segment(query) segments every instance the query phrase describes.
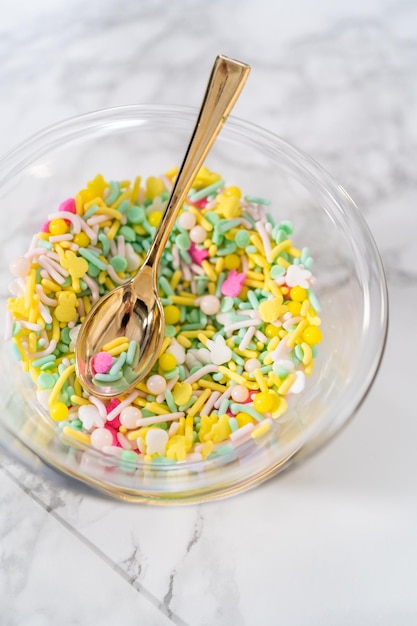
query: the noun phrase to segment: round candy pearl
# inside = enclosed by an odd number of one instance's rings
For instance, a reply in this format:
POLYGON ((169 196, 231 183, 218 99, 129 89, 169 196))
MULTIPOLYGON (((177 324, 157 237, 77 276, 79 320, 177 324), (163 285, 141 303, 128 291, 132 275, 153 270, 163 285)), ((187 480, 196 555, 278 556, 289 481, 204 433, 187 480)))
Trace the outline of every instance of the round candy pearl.
POLYGON ((9 268, 12 275, 16 277, 23 277, 28 275, 31 267, 30 261, 24 257, 17 257, 11 261, 9 268))
POLYGON ((107 446, 111 446, 113 443, 113 435, 108 429, 104 428, 96 428, 91 434, 91 445, 95 448, 100 450, 107 446))
POLYGON ((244 403, 249 397, 249 390, 245 387, 242 385, 235 385, 232 389, 231 396, 234 401, 238 403, 244 403))
POLYGON ((201 298, 200 303, 200 308, 203 313, 207 315, 214 315, 218 313, 220 309, 220 299, 213 295, 206 295, 201 298))
POLYGON ((142 412, 137 408, 132 406, 128 406, 121 411, 120 416, 120 423, 127 428, 130 429, 136 428, 137 424, 137 420, 142 418, 142 412))
POLYGON ((196 216, 189 212, 183 212, 178 219, 178 223, 180 227, 186 230, 190 230, 194 227, 196 223, 196 216))
POLYGON ((198 243, 203 243, 207 237, 207 232, 202 226, 198 225, 193 227, 190 231, 190 240, 195 243, 200 244, 198 243))
POLYGON ((159 375, 155 374, 150 377, 149 378, 146 383, 147 388, 152 395, 158 395, 166 391, 166 382, 165 378, 159 375))
POLYGON ((255 358, 252 358, 247 361, 246 362, 244 366, 245 371, 250 372, 261 367, 261 364, 259 360, 255 358))

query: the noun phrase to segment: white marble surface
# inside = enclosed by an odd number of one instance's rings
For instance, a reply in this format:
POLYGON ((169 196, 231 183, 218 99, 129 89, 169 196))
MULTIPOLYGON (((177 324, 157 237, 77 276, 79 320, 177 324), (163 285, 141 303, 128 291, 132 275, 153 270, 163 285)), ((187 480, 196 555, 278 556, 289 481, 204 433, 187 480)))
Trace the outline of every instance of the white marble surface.
POLYGON ((220 52, 248 61, 253 68, 249 86, 243 93, 234 113, 269 128, 311 154, 341 181, 362 209, 380 247, 388 276, 391 305, 390 333, 385 357, 377 381, 354 421, 330 446, 302 466, 247 493, 228 500, 202 505, 162 508, 124 504, 101 497, 44 467, 34 474, 19 453, 0 451, 0 625, 104 624, 261 625, 412 626, 417 622, 417 474, 415 392, 417 340, 415 313, 417 302, 416 219, 417 189, 417 5, 415 1, 353 0, 240 1, 236 0, 165 2, 161 0, 84 2, 41 0, 26 4, 3 0, 0 27, 0 138, 3 151, 46 125, 68 116, 111 105, 150 102, 198 105, 213 57, 220 52))

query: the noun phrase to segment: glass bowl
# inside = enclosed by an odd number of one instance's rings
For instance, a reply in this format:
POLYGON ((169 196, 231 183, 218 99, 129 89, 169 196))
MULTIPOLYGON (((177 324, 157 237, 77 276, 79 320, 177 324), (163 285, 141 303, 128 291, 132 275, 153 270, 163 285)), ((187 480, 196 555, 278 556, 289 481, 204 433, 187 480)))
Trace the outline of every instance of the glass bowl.
MULTIPOLYGON (((35 387, 11 355, 10 344, 2 342, 0 356, 1 423, 8 433, 7 440, 23 444, 49 465, 104 492, 127 500, 158 503, 207 500, 235 493, 256 485, 316 451, 339 431, 353 415, 369 390, 381 360, 387 332, 387 293, 383 269, 377 249, 363 217, 344 189, 310 158, 268 131, 237 119, 229 118, 206 162, 208 168, 221 174, 229 185, 237 185, 247 194, 271 199, 270 211, 277 220, 291 220, 294 224, 294 243, 300 246, 308 246, 314 259, 315 291, 320 302, 323 335, 313 373, 303 393, 293 396, 287 411, 264 436, 253 439, 223 455, 210 457, 206 460, 156 465, 152 463, 120 463, 116 457, 83 445, 69 446, 36 400, 35 387)), ((31 235, 37 232, 46 215, 68 197, 72 196, 99 172, 110 181, 159 174, 179 164, 192 131, 197 111, 191 108, 155 106, 123 106, 82 115, 47 128, 4 156, 0 163, 0 192, 5 222, 2 237, 0 273, 3 319, 11 276, 7 270, 11 259, 27 250, 31 235)))

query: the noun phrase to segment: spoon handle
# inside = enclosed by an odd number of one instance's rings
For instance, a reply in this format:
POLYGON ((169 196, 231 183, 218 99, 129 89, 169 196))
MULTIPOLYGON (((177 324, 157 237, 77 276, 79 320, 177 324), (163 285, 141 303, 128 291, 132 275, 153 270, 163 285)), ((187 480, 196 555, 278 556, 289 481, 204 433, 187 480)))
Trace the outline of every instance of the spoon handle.
MULTIPOLYGON (((250 66, 220 55, 216 59, 209 79, 206 91, 195 127, 182 164, 179 171, 159 227, 144 262, 144 266, 152 267, 156 270, 179 211, 185 200, 195 178, 226 119, 238 98, 250 71, 250 66)), ((155 280, 157 271, 153 271, 155 280)))

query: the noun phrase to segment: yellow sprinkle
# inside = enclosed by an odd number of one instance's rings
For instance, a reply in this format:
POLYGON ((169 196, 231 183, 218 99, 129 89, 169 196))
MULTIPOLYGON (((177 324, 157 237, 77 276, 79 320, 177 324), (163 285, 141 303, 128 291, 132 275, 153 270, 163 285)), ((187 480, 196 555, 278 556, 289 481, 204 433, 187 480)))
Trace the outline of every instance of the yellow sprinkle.
POLYGON ((118 230, 120 226, 120 222, 117 220, 116 219, 113 223, 113 224, 107 234, 108 239, 114 239, 118 230))
POLYGON ((115 285, 112 280, 108 277, 107 277, 104 282, 104 284, 107 288, 109 292, 110 291, 115 288, 115 285))
POLYGON ((277 347, 280 341, 279 337, 278 336, 274 336, 269 342, 267 348, 268 351, 271 352, 277 347))
POLYGON ((56 343, 58 343, 60 338, 60 328, 59 323, 55 316, 53 318, 52 325, 53 323, 52 330, 52 339, 56 341, 56 343))
POLYGON ((242 376, 234 372, 223 366, 219 366, 219 370, 218 371, 226 376, 230 379, 239 384, 246 386, 248 381, 242 376))
POLYGON ((122 218, 122 214, 118 211, 112 208, 104 206, 100 206, 97 211, 96 214, 109 215, 109 216, 115 218, 113 219, 121 220, 122 218))
POLYGON ((79 192, 75 197, 75 202, 76 214, 81 216, 84 213, 83 208, 83 201, 82 196, 79 192))
POLYGON ((82 389, 81 384, 78 378, 75 378, 73 388, 74 386, 75 395, 79 397, 81 397, 82 393, 82 389))
POLYGON ((290 255, 297 258, 301 257, 301 252, 298 248, 292 247, 290 247, 288 251, 290 255))
POLYGON ((112 356, 118 356, 123 352, 127 351, 129 347, 129 343, 120 344, 120 345, 108 350, 105 351, 112 356))
POLYGON ((259 426, 255 427, 255 428, 251 433, 251 438, 256 439, 260 437, 269 431, 271 427, 271 422, 267 419, 262 422, 261 422, 259 426))
POLYGON ((42 279, 41 282, 42 287, 47 291, 55 291, 53 292, 61 291, 61 286, 54 282, 48 279, 42 279))
POLYGON ((178 304, 188 306, 195 306, 194 303, 195 298, 190 297, 190 296, 186 297, 182 296, 177 296, 173 295, 168 297, 173 304, 178 304))
POLYGON ((187 412, 187 420, 190 416, 194 417, 200 410, 204 405, 211 394, 211 390, 207 388, 206 388, 195 402, 190 408, 187 412))
POLYGON ((170 284, 173 290, 174 288, 174 291, 177 286, 182 277, 182 274, 180 270, 176 270, 173 274, 171 278, 170 284))
POLYGON ((232 372, 236 372, 237 368, 237 366, 235 362, 231 360, 231 361, 228 362, 228 367, 232 372))
POLYGON ((133 401, 133 405, 134 404, 143 408, 147 405, 147 400, 144 398, 138 397, 133 401))
POLYGON ((204 271, 210 280, 215 281, 217 280, 217 275, 214 270, 212 266, 207 260, 203 260, 201 265, 204 271))
POLYGON ((185 421, 185 430, 186 450, 188 451, 191 449, 193 441, 193 427, 194 419, 192 414, 188 412, 188 414, 185 421))
POLYGON ((255 261, 256 265, 257 265, 265 269, 270 267, 270 265, 266 259, 262 256, 257 254, 253 254, 252 256, 251 254, 252 259, 255 261))
POLYGON ((120 194, 120 195, 114 203, 110 205, 111 209, 115 210, 116 209, 127 199, 129 199, 131 193, 129 189, 120 194))
MULTIPOLYGON (((197 330, 195 331, 183 331, 181 335, 182 337, 191 338, 199 338, 199 336, 202 332, 201 330, 197 330)), ((204 331, 204 335, 208 338, 212 338, 215 333, 215 331, 204 331)))
POLYGON ((165 337, 163 341, 160 353, 160 355, 164 354, 171 342, 171 338, 169 337, 165 337))
POLYGON ((252 350, 246 349, 241 351, 237 348, 235 348, 235 351, 240 355, 244 356, 249 359, 252 358, 258 358, 259 355, 258 352, 252 350))
POLYGON ((296 379, 296 374, 292 373, 287 376, 278 389, 278 393, 282 395, 285 395, 289 390, 296 379))
POLYGON ((184 435, 185 427, 185 419, 186 418, 182 417, 178 420, 179 426, 176 434, 180 436, 184 435))
POLYGON ((272 417, 273 419, 277 419, 279 417, 286 411, 288 406, 286 401, 285 398, 281 397, 279 405, 277 409, 272 413, 272 417))
POLYGON ((211 244, 208 249, 210 259, 211 258, 213 258, 217 253, 217 247, 215 244, 211 244))
POLYGON ((212 441, 208 441, 206 442, 205 442, 200 451, 201 456, 202 454, 203 459, 206 459, 211 452, 213 451, 214 444, 212 441))
POLYGON ((183 334, 181 334, 176 337, 176 341, 181 345, 186 348, 190 348, 192 344, 189 340, 189 339, 183 336, 183 334))
POLYGON ((142 427, 142 428, 132 431, 131 431, 127 434, 127 438, 130 440, 134 440, 138 438, 144 438, 147 432, 149 431, 149 427, 142 427))
POLYGON ((208 337, 204 334, 201 332, 200 332, 197 337, 199 340, 199 341, 205 345, 206 345, 207 341, 208 341, 208 337))
POLYGON ((195 215, 199 224, 205 228, 205 230, 209 231, 209 232, 214 229, 211 223, 206 219, 204 217, 200 210, 193 206, 189 206, 189 212, 190 212, 195 215))
POLYGON ((217 274, 219 274, 223 271, 224 265, 225 262, 224 257, 219 257, 216 262, 215 266, 215 270, 217 274))
POLYGON ((288 261, 281 257, 279 257, 277 261, 277 264, 285 268, 286 270, 290 265, 290 263, 288 261))
POLYGON ((264 247, 261 239, 258 234, 254 233, 250 235, 250 239, 251 243, 260 251, 263 256, 262 258, 266 257, 265 256, 264 247))
POLYGON ((311 360, 309 364, 306 366, 305 367, 304 372, 306 376, 311 376, 313 370, 314 364, 314 360, 311 360))
POLYGON ((270 256, 272 262, 281 252, 282 252, 286 250, 291 247, 293 241, 289 240, 284 240, 273 248, 272 248, 270 256))
POLYGON ((208 293, 211 295, 215 295, 216 291, 216 284, 213 282, 209 282, 208 285, 207 290, 208 288, 208 293))
POLYGON ((263 376, 259 369, 258 368, 253 371, 253 372, 255 379, 258 384, 261 391, 264 392, 268 392, 268 386, 266 380, 263 376))
POLYGON ((91 441, 91 439, 89 435, 85 433, 83 433, 75 429, 68 426, 65 426, 62 431, 64 435, 70 438, 86 445, 90 445, 91 441))
POLYGON ((49 397, 48 401, 49 407, 57 400, 63 385, 68 378, 74 373, 75 369, 75 364, 74 364, 67 367, 59 377, 55 384, 49 397))
POLYGON ((312 356, 312 349, 310 345, 304 342, 301 342, 301 347, 303 351, 303 358, 302 360, 303 364, 307 366, 311 361, 313 357, 312 356))
POLYGON ((86 212, 92 207, 96 205, 101 206, 106 206, 102 198, 100 197, 95 197, 95 198, 89 201, 84 204, 84 211, 86 212))
POLYGON ((302 303, 300 310, 300 316, 305 317, 306 317, 310 306, 309 300, 306 298, 302 303))
POLYGON ((245 280, 245 285, 256 289, 264 289, 264 283, 262 282, 263 283, 254 280, 248 279, 245 280))
POLYGON ((135 386, 135 388, 141 391, 142 391, 147 394, 149 393, 149 389, 148 391, 146 384, 142 382, 138 382, 135 386))
POLYGON ((151 411, 157 414, 158 415, 165 415, 170 413, 170 410, 168 406, 164 404, 155 402, 151 402, 146 404, 146 408, 151 411))
POLYGON ((274 385, 278 388, 281 386, 282 382, 280 378, 272 371, 271 370, 268 374, 268 376, 274 385))
POLYGON ((74 405, 80 405, 78 406, 86 405, 90 404, 89 401, 82 397, 75 394, 73 394, 70 399, 71 399, 71 403, 74 405))
POLYGON ((307 327, 308 323, 306 320, 302 320, 297 326, 294 331, 293 331, 287 335, 287 343, 288 347, 293 347, 296 341, 301 335, 306 327, 307 327))
POLYGON ((199 380, 199 386, 205 388, 211 389, 213 391, 217 391, 223 393, 226 391, 227 387, 219 384, 202 378, 202 379, 199 380))
POLYGON ((135 204, 138 200, 139 193, 141 181, 141 177, 136 175, 133 185, 130 196, 130 200, 135 204))
POLYGON ((112 349, 122 344, 124 344, 129 341, 127 336, 122 336, 114 339, 108 342, 101 347, 102 351, 107 351, 112 349))

